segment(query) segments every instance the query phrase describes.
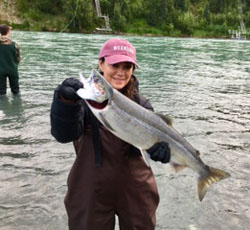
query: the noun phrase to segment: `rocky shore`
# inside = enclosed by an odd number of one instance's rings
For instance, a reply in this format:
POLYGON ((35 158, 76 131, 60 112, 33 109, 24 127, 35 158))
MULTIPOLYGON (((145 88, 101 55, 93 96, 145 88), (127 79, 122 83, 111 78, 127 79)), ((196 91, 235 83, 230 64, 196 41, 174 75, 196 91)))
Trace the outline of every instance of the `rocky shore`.
POLYGON ((18 14, 16 10, 16 4, 14 0, 8 0, 10 1, 4 0, 2 1, 0 1, 0 24, 21 24, 23 23, 22 19, 18 16, 18 14))

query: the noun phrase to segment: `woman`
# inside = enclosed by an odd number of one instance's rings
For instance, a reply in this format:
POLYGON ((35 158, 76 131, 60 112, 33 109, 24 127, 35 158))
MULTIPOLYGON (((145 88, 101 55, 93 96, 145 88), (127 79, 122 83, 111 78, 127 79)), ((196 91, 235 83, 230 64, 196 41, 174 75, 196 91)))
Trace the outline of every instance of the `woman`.
MULTIPOLYGON (((67 78, 55 91, 54 98, 51 110, 51 133, 59 142, 64 143, 73 141, 76 153, 76 159, 69 175, 68 180, 68 190, 65 200, 65 204, 69 219, 69 230, 114 230, 115 222, 115 215, 118 215, 120 230, 151 230, 155 229, 156 219, 155 214, 159 201, 159 197, 155 180, 151 168, 146 165, 138 149, 115 136, 102 126, 88 108, 84 101, 77 96, 76 91, 83 86, 79 80, 72 78, 67 78)), ((138 82, 133 74, 136 67, 138 66, 136 58, 136 51, 132 44, 126 40, 122 39, 110 39, 103 46, 100 52, 99 59, 99 65, 100 71, 108 82, 116 89, 145 108, 153 110, 148 100, 141 96, 138 90, 138 82)), ((169 162, 170 158, 170 150, 167 143, 162 142, 156 144, 147 151, 153 160, 165 163, 169 162)))
POLYGON ((19 46, 15 42, 11 40, 11 27, 10 27, 6 25, 0 25, 0 95, 2 95, 6 94, 7 84, 7 77, 9 80, 9 82, 11 90, 13 94, 18 94, 19 92, 19 80, 18 69, 18 65, 21 59, 19 46))

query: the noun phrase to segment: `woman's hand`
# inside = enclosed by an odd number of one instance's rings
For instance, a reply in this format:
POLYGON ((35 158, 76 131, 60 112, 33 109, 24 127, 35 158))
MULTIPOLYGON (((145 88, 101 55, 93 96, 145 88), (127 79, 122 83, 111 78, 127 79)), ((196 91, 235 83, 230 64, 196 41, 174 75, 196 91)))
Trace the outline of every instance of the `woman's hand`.
POLYGON ((149 149, 147 151, 150 155, 151 159, 155 161, 159 161, 163 163, 167 163, 169 162, 171 157, 170 150, 169 146, 167 142, 159 142, 154 145, 149 149))
POLYGON ((58 93, 61 100, 67 103, 74 103, 80 99, 81 99, 76 93, 78 89, 83 88, 83 86, 82 82, 75 78, 66 78, 58 88, 58 93))

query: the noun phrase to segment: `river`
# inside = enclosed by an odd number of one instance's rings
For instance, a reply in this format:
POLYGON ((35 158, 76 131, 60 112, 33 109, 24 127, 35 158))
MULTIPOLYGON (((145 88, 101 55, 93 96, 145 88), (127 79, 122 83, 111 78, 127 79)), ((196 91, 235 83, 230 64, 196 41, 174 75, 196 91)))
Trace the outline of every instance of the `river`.
MULTIPOLYGON (((198 199, 197 192, 197 179, 195 173, 187 168, 177 174, 167 165, 152 163, 158 186, 161 199, 157 214, 157 230, 250 230, 250 105, 250 68, 249 41, 208 39, 153 37, 125 36, 137 48, 139 67, 134 74, 139 78, 141 93, 149 98, 157 112, 170 115, 174 121, 174 125, 201 153, 201 157, 208 165, 222 169, 230 173, 231 177, 213 185, 201 203, 198 199)), ((101 46, 112 35, 89 35, 61 33, 13 31, 12 38, 20 44, 23 59, 19 67, 21 95, 13 98, 8 88, 7 96, 0 96, 0 230, 67 230, 67 216, 64 208, 63 201, 67 189, 66 182, 69 171, 75 159, 75 155, 72 144, 59 144, 50 134, 50 124, 49 115, 54 88, 67 77, 78 77, 79 71, 88 76, 97 65, 98 54, 101 46)))

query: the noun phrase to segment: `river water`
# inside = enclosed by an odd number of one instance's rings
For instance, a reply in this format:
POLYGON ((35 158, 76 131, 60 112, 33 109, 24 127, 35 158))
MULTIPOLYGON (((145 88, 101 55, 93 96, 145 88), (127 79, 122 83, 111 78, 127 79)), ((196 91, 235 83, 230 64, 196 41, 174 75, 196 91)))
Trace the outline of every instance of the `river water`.
MULTIPOLYGON (((231 174, 230 178, 213 185, 202 202, 198 200, 196 174, 188 168, 177 174, 167 165, 151 163, 157 180, 161 199, 157 214, 157 230, 239 230, 250 229, 250 117, 250 68, 249 41, 152 37, 143 37, 131 36, 127 37, 137 48, 140 69, 136 70, 136 75, 139 79, 141 92, 150 99, 157 112, 171 115, 174 121, 174 125, 201 153, 201 158, 209 165, 223 169, 231 174)), ((91 70, 97 66, 97 60, 100 47, 111 35, 90 35, 58 33, 22 32, 13 31, 12 38, 20 44, 23 59, 19 67, 21 93, 21 97, 13 97, 8 89, 7 96, 0 97, 0 230, 67 230, 67 218, 63 203, 66 190, 66 180, 76 155, 71 144, 59 144, 50 134, 49 114, 54 88, 66 77, 78 77, 79 72, 89 75, 91 70)))

